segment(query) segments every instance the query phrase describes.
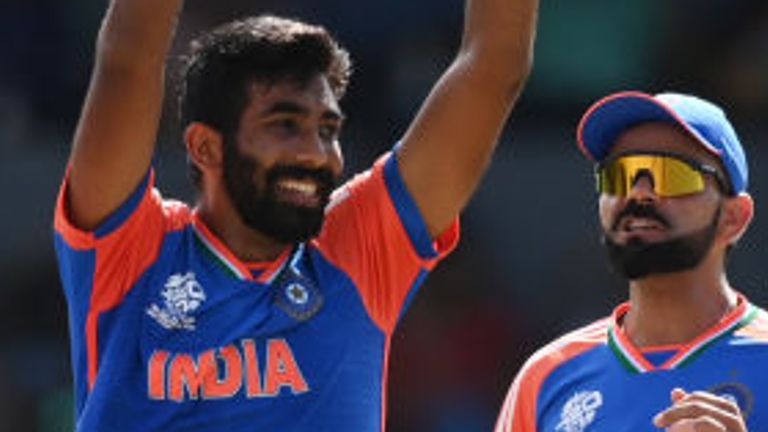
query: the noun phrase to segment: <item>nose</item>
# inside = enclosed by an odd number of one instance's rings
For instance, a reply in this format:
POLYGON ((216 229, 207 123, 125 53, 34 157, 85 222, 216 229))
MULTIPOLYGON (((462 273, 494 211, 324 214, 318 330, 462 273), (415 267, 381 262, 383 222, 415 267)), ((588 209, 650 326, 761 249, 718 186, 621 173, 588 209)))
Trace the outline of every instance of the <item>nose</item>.
POLYGON ((324 140, 318 133, 306 133, 299 142, 295 157, 297 163, 303 166, 314 168, 325 168, 337 173, 341 171, 341 157, 338 145, 335 141, 330 141, 324 140))
POLYGON ((304 164, 316 167, 325 164, 327 157, 327 150, 321 140, 316 136, 310 133, 306 133, 299 142, 298 148, 295 156, 298 161, 304 164))
POLYGON ((654 179, 650 172, 642 170, 636 174, 632 180, 632 184, 627 195, 627 199, 633 199, 639 202, 650 202, 658 200, 658 196, 654 190, 654 179))

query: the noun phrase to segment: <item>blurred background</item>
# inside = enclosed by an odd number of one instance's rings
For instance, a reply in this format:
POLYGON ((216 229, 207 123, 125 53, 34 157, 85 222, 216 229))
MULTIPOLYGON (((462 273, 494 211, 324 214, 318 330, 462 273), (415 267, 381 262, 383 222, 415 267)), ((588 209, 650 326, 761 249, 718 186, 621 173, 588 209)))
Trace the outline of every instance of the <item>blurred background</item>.
MULTIPOLYGON (((591 168, 575 148, 574 133, 579 117, 591 102, 611 92, 628 89, 689 91, 724 105, 750 157, 752 193, 757 201, 757 217, 729 264, 731 282, 758 304, 768 305, 765 247, 768 236, 766 180, 768 125, 768 3, 763 0, 648 0, 632 2, 542 0, 534 72, 508 124, 491 169, 463 217, 463 239, 457 250, 431 275, 394 337, 389 383, 389 432, 490 431, 509 384, 524 359, 542 344, 565 331, 607 315, 626 295, 625 283, 609 271, 599 240, 591 168)), ((9 195, 0 211, 0 224, 7 227, 0 248, 0 431, 71 431, 73 411, 66 310, 56 268, 51 237, 51 213, 92 63, 93 41, 107 1, 3 0, 0 4, 0 150, 0 182, 9 195)), ((170 63, 168 100, 175 98, 178 56, 191 38, 202 29, 244 14, 268 12, 298 17, 328 26, 352 53, 356 71, 350 91, 342 103, 349 119, 343 137, 348 175, 362 169, 398 139, 459 43, 463 8, 461 0, 380 1, 338 0, 231 0, 223 1, 187 0, 170 63)), ((167 195, 192 200, 192 189, 186 184, 184 157, 172 102, 168 104, 158 144, 159 183, 167 195)))

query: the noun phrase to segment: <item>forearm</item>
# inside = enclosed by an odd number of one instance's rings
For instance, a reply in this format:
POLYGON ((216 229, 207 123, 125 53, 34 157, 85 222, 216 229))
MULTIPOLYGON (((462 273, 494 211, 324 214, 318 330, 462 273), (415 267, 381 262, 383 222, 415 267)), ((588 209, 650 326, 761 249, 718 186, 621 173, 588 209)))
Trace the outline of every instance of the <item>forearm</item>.
POLYGON ((180 10, 183 4, 183 0, 112 0, 104 19, 99 34, 97 46, 97 61, 113 63, 133 68, 157 69, 162 67, 171 42, 180 10))
POLYGON ((75 135, 70 160, 71 167, 68 194, 70 215, 75 223, 82 228, 89 229, 95 227, 131 193, 146 172, 151 160, 162 108, 164 80, 164 63, 183 0, 113 0, 105 16, 98 38, 95 63, 90 85, 75 135))
POLYGON ((489 75, 485 78, 492 83, 511 83, 513 87, 519 90, 527 77, 532 65, 533 55, 533 45, 538 9, 538 0, 467 0, 464 33, 457 63, 460 65, 464 63, 471 67, 470 73, 489 75))
POLYGON ((538 1, 534 0, 467 0, 464 36, 458 56, 433 89, 414 122, 404 136, 399 154, 401 173, 425 220, 430 233, 435 235, 444 229, 469 200, 485 170, 501 131, 512 106, 523 87, 531 67, 538 1))

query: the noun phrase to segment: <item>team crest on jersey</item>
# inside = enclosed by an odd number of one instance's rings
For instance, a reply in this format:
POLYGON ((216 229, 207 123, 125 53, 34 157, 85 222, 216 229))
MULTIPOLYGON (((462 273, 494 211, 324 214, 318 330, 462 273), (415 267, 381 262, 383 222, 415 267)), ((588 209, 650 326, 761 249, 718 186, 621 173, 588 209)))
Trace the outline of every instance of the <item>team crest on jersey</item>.
POLYGON ((147 314, 154 319, 163 327, 169 330, 195 330, 195 318, 191 315, 200 307, 207 297, 203 288, 192 271, 185 274, 178 273, 170 276, 167 280, 161 293, 163 301, 163 307, 153 304, 147 309, 147 314))
POLYGON ((300 244, 292 254, 286 265, 282 268, 271 285, 272 293, 275 305, 292 318, 299 321, 304 321, 315 315, 323 307, 324 299, 315 281, 304 273, 307 269, 302 269, 300 262, 306 257, 304 244, 300 244))
POLYGON ((275 302, 282 310, 295 319, 303 321, 314 315, 321 307, 323 303, 323 298, 320 294, 314 283, 306 278, 293 276, 287 279, 284 283, 278 284, 275 302))
POLYGON ((597 391, 582 391, 575 394, 567 401, 562 410, 559 423, 554 430, 564 432, 583 432, 595 419, 598 409, 602 406, 603 402, 602 394, 597 391))
POLYGON ((306 287, 298 283, 293 283, 288 285, 285 289, 285 294, 288 299, 293 303, 297 305, 305 305, 309 300, 310 295, 306 287))

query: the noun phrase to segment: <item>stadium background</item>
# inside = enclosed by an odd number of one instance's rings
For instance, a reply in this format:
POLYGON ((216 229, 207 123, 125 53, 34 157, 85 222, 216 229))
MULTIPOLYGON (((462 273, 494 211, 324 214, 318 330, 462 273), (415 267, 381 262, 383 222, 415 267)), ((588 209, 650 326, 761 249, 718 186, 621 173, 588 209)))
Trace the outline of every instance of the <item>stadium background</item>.
MULTIPOLYGON (((650 0, 631 2, 543 0, 534 72, 507 128, 490 171, 463 218, 463 242, 427 282, 401 324, 392 348, 389 402, 389 431, 453 432, 490 430, 508 385, 523 359, 542 343, 564 331, 604 315, 625 296, 624 284, 609 272, 599 242, 590 168, 574 147, 574 130, 580 114, 592 101, 610 92, 626 89, 673 90, 696 93, 724 104, 749 154, 758 215, 749 233, 732 255, 731 281, 759 304, 768 305, 766 253, 766 175, 768 127, 768 3, 760 0, 650 0)), ((0 431, 71 431, 71 392, 66 310, 55 266, 51 236, 52 207, 91 66, 93 40, 107 1, 5 0, 0 3, 0 181, 6 194, 0 215, 3 231, 0 255, 0 431)), ((232 0, 222 1, 188 0, 174 49, 175 57, 198 30, 248 12, 268 11, 302 17, 329 26, 353 55, 357 71, 343 106, 350 119, 343 137, 348 174, 363 168, 399 137, 458 44, 462 11, 461 0, 380 1, 340 0, 232 0)), ((168 195, 191 199, 173 104, 167 105, 157 157, 161 185, 168 195)), ((173 99, 178 61, 172 60, 168 96, 173 99)))

